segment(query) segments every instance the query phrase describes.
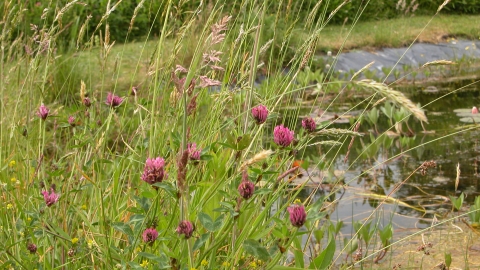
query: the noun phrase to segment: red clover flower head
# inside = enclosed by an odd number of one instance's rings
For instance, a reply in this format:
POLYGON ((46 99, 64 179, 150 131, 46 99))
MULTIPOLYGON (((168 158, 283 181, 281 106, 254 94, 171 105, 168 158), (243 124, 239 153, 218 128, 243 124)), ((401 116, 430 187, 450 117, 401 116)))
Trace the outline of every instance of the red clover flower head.
POLYGON ((87 107, 87 108, 91 106, 91 101, 89 97, 85 97, 82 101, 83 105, 87 107))
POLYGON ((43 103, 39 108, 37 112, 37 114, 42 120, 46 120, 46 118, 47 118, 50 111, 43 103))
POLYGON ((268 110, 267 109, 264 105, 260 104, 252 108, 251 113, 257 124, 261 124, 265 122, 267 118, 268 114, 268 110))
POLYGON ((310 117, 306 117, 306 118, 302 120, 302 127, 309 132, 311 132, 315 131, 316 127, 316 123, 314 119, 310 117))
POLYGON ((184 234, 186 239, 190 238, 192 235, 194 230, 194 226, 193 225, 190 221, 184 220, 180 222, 176 230, 177 233, 180 234, 184 234))
POLYGON ((474 106, 471 111, 472 114, 478 114, 478 112, 479 112, 477 107, 475 106, 474 106))
POLYGON ((283 126, 284 125, 279 125, 274 128, 274 142, 278 145, 284 147, 286 147, 290 145, 294 139, 294 132, 289 130, 288 128, 283 126))
POLYGON ((119 106, 123 101, 124 100, 120 97, 113 94, 114 93, 109 92, 107 95, 107 96, 105 104, 110 106, 114 108, 119 106))
POLYGON ((296 227, 301 227, 305 223, 307 215, 305 209, 303 205, 300 205, 296 204, 292 206, 287 208, 288 213, 289 212, 291 224, 296 227))
POLYGON ((196 161, 200 160, 201 150, 200 148, 197 148, 196 143, 188 143, 187 147, 190 159, 196 161))
POLYGON ((75 125, 75 117, 73 116, 69 116, 68 121, 68 122, 70 125, 70 126, 74 127, 75 125))
POLYGON ((166 179, 168 175, 165 171, 165 162, 163 158, 159 157, 155 158, 156 159, 147 158, 144 169, 144 171, 141 177, 142 180, 150 184, 150 185, 161 182, 165 179, 166 179))
POLYGON ((47 207, 49 207, 51 206, 58 201, 59 195, 55 193, 53 188, 51 188, 50 191, 50 193, 46 191, 42 191, 41 193, 43 194, 45 203, 46 203, 47 207))
POLYGON ((238 187, 238 190, 241 196, 246 200, 252 197, 253 194, 255 190, 255 186, 254 183, 248 180, 243 180, 238 187))
POLYGON ((148 228, 143 232, 142 237, 144 242, 149 243, 153 243, 158 237, 158 231, 154 228, 148 228))
POLYGON ((36 253, 37 249, 37 246, 33 243, 28 243, 27 246, 27 250, 30 251, 31 255, 32 254, 36 253))

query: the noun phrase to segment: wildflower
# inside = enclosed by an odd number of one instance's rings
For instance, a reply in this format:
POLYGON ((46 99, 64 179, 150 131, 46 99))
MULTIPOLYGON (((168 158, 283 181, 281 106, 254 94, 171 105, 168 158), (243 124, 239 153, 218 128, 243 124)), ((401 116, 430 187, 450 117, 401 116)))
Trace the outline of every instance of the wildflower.
POLYGON ((158 237, 158 233, 156 229, 154 228, 148 228, 143 232, 142 237, 144 242, 149 243, 153 243, 158 237))
POLYGON ((15 160, 11 160, 8 165, 11 169, 12 168, 16 165, 16 161, 15 160))
POLYGON ((182 221, 181 221, 176 230, 177 233, 180 234, 184 234, 186 239, 190 238, 192 235, 194 230, 194 226, 193 225, 190 221, 184 220, 182 221))
POLYGON ((81 207, 82 210, 87 210, 87 208, 86 204, 83 204, 81 207))
POLYGON ((87 108, 91 106, 91 101, 89 97, 85 97, 82 102, 84 106, 88 107, 87 108))
POLYGON ((9 203, 9 205, 8 203, 6 207, 7 209, 8 210, 9 210, 13 208, 13 205, 9 203))
POLYGON ((253 262, 250 262, 249 266, 252 268, 255 268, 253 269, 257 268, 257 263, 255 261, 251 261, 253 262))
POLYGON ((292 206, 287 208, 288 211, 290 215, 290 220, 293 226, 297 227, 301 227, 305 223, 307 214, 306 213, 304 206, 296 204, 292 206))
POLYGON ((224 267, 229 267, 231 264, 229 262, 225 261, 222 263, 223 268, 224 267))
POLYGON ((53 188, 51 188, 50 191, 50 193, 46 191, 42 191, 42 193, 44 197, 45 202, 48 208, 49 207, 53 205, 53 204, 57 202, 59 197, 58 194, 55 193, 53 188))
POLYGON ((33 243, 28 243, 27 246, 27 250, 29 250, 31 254, 32 254, 36 253, 37 249, 37 246, 33 243))
POLYGON ((49 110, 43 103, 39 108, 37 112, 37 114, 42 120, 46 120, 46 118, 47 118, 50 111, 49 110))
POLYGON ((74 127, 75 125, 75 117, 73 116, 69 116, 68 121, 68 122, 70 125, 70 126, 74 127))
POLYGON ((205 267, 208 266, 208 261, 204 259, 201 261, 201 265, 205 267))
POLYGON ((279 125, 281 126, 276 126, 274 129, 274 142, 278 145, 284 147, 286 147, 290 145, 294 138, 294 132, 289 130, 288 128, 283 126, 284 125, 279 125))
POLYGON ((93 240, 89 239, 87 242, 87 245, 89 249, 92 249, 94 241, 93 243, 93 240))
POLYGON ((310 117, 306 117, 306 118, 302 120, 302 127, 309 132, 311 132, 315 131, 316 127, 316 123, 314 119, 310 117))
POLYGON ((105 104, 110 106, 114 108, 120 106, 123 101, 123 99, 121 97, 117 96, 110 92, 109 92, 106 99, 105 104))
POLYGON ((13 176, 10 180, 13 184, 15 182, 18 180, 14 177, 13 176))
POLYGON ((200 157, 201 149, 197 148, 196 143, 188 143, 187 147, 189 155, 190 160, 194 160, 196 161, 200 160, 200 157))
POLYGON ((477 107, 475 106, 474 106, 471 111, 472 114, 478 114, 478 112, 479 112, 477 107))
POLYGON ((255 189, 255 184, 248 180, 246 181, 242 181, 239 186, 238 189, 239 192, 242 197, 246 200, 250 198, 253 194, 255 189))
POLYGON ((148 260, 143 260, 141 264, 139 265, 143 268, 147 268, 149 264, 148 260))
POLYGON ((75 237, 76 238, 72 238, 71 240, 72 244, 76 244, 79 240, 79 239, 75 237))
POLYGON ((155 158, 156 159, 147 158, 144 169, 144 171, 141 177, 142 180, 152 185, 153 184, 161 182, 166 178, 167 178, 168 174, 164 171, 165 162, 163 158, 159 157, 155 158))
POLYGON ((257 124, 261 124, 265 122, 267 118, 268 114, 268 110, 267 109, 264 105, 260 104, 252 108, 251 113, 257 124))

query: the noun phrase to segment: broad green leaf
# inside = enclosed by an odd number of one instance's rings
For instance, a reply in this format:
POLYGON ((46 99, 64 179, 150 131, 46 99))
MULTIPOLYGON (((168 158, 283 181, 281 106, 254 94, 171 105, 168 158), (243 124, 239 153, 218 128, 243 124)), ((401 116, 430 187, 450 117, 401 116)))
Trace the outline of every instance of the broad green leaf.
POLYGON ((212 219, 208 214, 201 212, 203 213, 199 213, 198 217, 201 223, 205 229, 212 232, 217 231, 221 227, 223 219, 223 215, 216 219, 215 222, 212 219))
POLYGON ((270 255, 266 249, 266 248, 261 245, 258 241, 252 239, 248 239, 244 241, 243 246, 246 252, 247 253, 263 261, 266 261, 270 259, 270 255))
POLYGON ((202 248, 205 243, 208 240, 210 233, 204 233, 206 234, 202 234, 195 242, 193 246, 193 251, 197 251, 195 250, 202 248))
POLYGON ((169 259, 162 253, 158 256, 150 253, 143 252, 139 252, 138 255, 141 256, 142 256, 150 260, 154 261, 158 263, 159 264, 155 265, 161 269, 171 268, 170 267, 169 259))
POLYGON ((332 234, 330 234, 329 241, 326 248, 314 259, 310 265, 309 269, 321 269, 319 270, 327 269, 331 263, 333 259, 336 247, 335 240, 332 234))

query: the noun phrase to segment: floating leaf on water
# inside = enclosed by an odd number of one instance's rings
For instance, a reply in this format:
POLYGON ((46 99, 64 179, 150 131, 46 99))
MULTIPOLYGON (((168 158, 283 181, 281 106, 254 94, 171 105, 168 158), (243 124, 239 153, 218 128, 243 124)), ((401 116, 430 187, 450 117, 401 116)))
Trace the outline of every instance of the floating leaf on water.
POLYGON ((473 117, 466 117, 460 118, 460 120, 458 121, 465 123, 480 123, 480 116, 477 116, 473 117))

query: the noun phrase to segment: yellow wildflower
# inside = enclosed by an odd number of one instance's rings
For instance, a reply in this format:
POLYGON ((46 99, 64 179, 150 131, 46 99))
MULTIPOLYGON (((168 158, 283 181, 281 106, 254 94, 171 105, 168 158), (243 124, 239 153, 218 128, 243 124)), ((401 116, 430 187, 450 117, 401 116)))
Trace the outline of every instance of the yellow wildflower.
POLYGON ((31 217, 27 217, 27 221, 31 221, 31 217))
POLYGON ((208 261, 204 259, 201 261, 201 265, 203 266, 207 266, 208 265, 208 261))
POLYGON ((147 260, 143 260, 141 264, 139 265, 144 268, 148 267, 149 263, 147 260))
POLYGON ((250 267, 255 269, 257 266, 256 262, 254 261, 252 261, 252 263, 251 261, 249 265, 250 267))
POLYGON ((18 180, 14 177, 13 176, 10 180, 13 184, 15 182, 18 180))
POLYGON ((81 207, 82 210, 87 210, 87 207, 84 203, 81 207))
POLYGON ((76 236, 75 238, 71 239, 72 244, 76 244, 79 240, 76 236))
POLYGON ((8 208, 6 209, 12 209, 13 207, 13 205, 9 203, 9 205, 8 203, 6 207, 8 208))
POLYGON ((93 240, 88 240, 87 243, 88 248, 91 249, 93 246, 93 240))
POLYGON ((8 166, 11 168, 12 168, 16 165, 16 161, 14 160, 12 160, 10 161, 8 166))
POLYGON ((299 199, 295 199, 294 204, 301 204, 301 200, 299 199))
POLYGON ((231 264, 229 262, 225 261, 222 263, 223 268, 224 267, 229 267, 231 264))

